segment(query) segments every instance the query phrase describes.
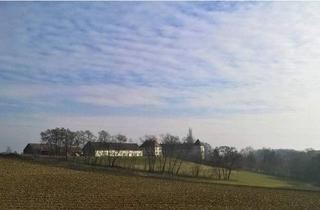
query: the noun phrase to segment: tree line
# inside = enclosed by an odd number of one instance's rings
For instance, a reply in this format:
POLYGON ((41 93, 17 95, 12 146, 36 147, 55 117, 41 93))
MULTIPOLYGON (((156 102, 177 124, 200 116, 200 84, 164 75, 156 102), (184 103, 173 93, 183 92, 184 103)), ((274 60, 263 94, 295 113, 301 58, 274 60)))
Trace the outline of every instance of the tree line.
MULTIPOLYGON (((233 147, 227 146, 219 146, 212 148, 210 144, 204 142, 200 143, 205 147, 205 160, 198 157, 194 157, 188 159, 188 151, 180 148, 186 148, 180 146, 193 144, 195 139, 190 128, 188 134, 183 138, 168 133, 164 134, 159 137, 152 135, 146 135, 140 138, 140 143, 158 141, 162 147, 162 157, 155 157, 152 151, 145 150, 145 167, 148 171, 153 172, 167 173, 173 175, 178 175, 183 164, 186 159, 200 164, 194 166, 193 171, 194 176, 198 176, 201 169, 201 164, 213 166, 215 178, 218 179, 229 180, 233 170, 237 169, 241 169, 278 176, 292 178, 304 181, 320 183, 320 152, 311 149, 304 151, 267 149, 266 148, 255 150, 250 147, 245 148, 240 151, 233 147)), ((63 128, 53 128, 41 132, 41 143, 48 145, 50 154, 53 155, 65 155, 68 159, 68 154, 74 146, 82 148, 87 142, 105 142, 124 143, 130 141, 126 136, 121 134, 113 135, 104 130, 99 131, 97 136, 88 130, 73 131, 63 128)), ((109 158, 109 166, 114 167, 117 160, 117 157, 109 158)))
MULTIPOLYGON (((189 150, 195 142, 195 138, 192 133, 192 129, 189 129, 186 137, 181 138, 177 136, 168 133, 160 135, 159 137, 152 135, 146 135, 140 138, 141 143, 147 143, 160 142, 162 150, 160 156, 156 157, 152 148, 147 148, 144 150, 145 162, 145 169, 151 172, 155 172, 166 173, 172 175, 178 175, 185 159, 196 163, 192 169, 193 176, 198 176, 200 172, 201 168, 200 164, 206 163, 215 166, 216 178, 221 179, 229 180, 232 170, 236 169, 236 164, 240 156, 237 150, 233 147, 223 146, 212 149, 211 148, 210 144, 204 142, 200 143, 205 147, 205 159, 203 160, 200 155, 192 155, 189 150)), ((127 143, 128 139, 125 135, 120 134, 112 135, 108 132, 104 130, 99 131, 97 136, 88 130, 72 131, 67 128, 55 128, 53 129, 48 129, 42 132, 41 133, 41 143, 49 146, 49 155, 54 155, 58 156, 65 155, 66 160, 68 158, 68 154, 75 148, 83 148, 86 143, 91 142, 127 143)), ((116 155, 107 155, 105 163, 106 166, 114 167, 119 157, 116 155)), ((111 149, 116 152, 119 151, 114 147, 111 149)), ((134 158, 132 158, 132 164, 134 164, 134 158)), ((101 157, 100 159, 95 161, 101 161, 101 157)))
POLYGON ((315 183, 320 184, 320 152, 312 149, 308 149, 304 151, 300 151, 284 149, 270 149, 266 148, 255 150, 250 147, 241 150, 241 160, 239 163, 240 168, 252 171, 278 176, 291 178, 303 181, 311 182, 315 183))
POLYGON ((128 141, 127 137, 125 135, 119 134, 112 136, 107 131, 103 130, 99 131, 96 137, 91 131, 87 130, 72 131, 67 128, 60 128, 48 129, 40 133, 41 139, 41 143, 48 145, 49 149, 49 155, 56 155, 58 156, 65 155, 67 160, 69 152, 74 148, 82 148, 86 143, 91 142, 115 142, 124 143, 128 141))
POLYGON ((247 147, 239 151, 237 151, 234 147, 224 146, 213 148, 208 148, 209 155, 206 158, 206 164, 208 164, 216 167, 216 175, 218 179, 223 179, 228 180, 232 170, 239 169, 262 173, 280 177, 293 179, 312 183, 320 185, 320 152, 312 149, 307 149, 304 151, 300 151, 285 149, 274 149, 266 148, 254 150, 252 147, 247 147))

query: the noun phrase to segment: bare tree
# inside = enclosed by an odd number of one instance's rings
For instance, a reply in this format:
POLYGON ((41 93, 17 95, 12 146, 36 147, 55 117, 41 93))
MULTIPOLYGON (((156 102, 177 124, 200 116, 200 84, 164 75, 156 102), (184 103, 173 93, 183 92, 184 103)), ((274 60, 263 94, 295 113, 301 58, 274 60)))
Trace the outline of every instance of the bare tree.
POLYGON ((86 135, 85 131, 80 130, 75 132, 75 137, 74 142, 75 140, 75 145, 77 145, 77 146, 82 148, 88 141, 87 135, 86 135))
POLYGON ((44 144, 48 145, 49 150, 49 154, 61 155, 65 155, 66 159, 68 158, 68 153, 71 151, 72 147, 77 146, 78 142, 77 140, 76 142, 76 133, 62 127, 63 128, 47 129, 47 130, 40 133, 41 137, 41 143, 44 144))
POLYGON ((112 157, 111 155, 111 167, 114 167, 117 160, 119 159, 120 155, 120 151, 122 147, 123 146, 121 145, 127 141, 127 137, 125 135, 119 134, 117 135, 112 137, 112 139, 116 142, 113 145, 113 153, 114 153, 112 157))
POLYGON ((221 179, 222 178, 222 174, 221 170, 223 167, 222 160, 222 156, 220 155, 219 148, 217 147, 212 151, 211 156, 211 158, 213 166, 215 166, 214 169, 215 174, 217 175, 217 179, 221 179))
POLYGON ((174 136, 168 133, 164 135, 161 135, 161 142, 163 146, 162 147, 162 156, 160 159, 160 169, 161 173, 164 173, 166 169, 168 160, 171 155, 172 157, 173 149, 170 145, 178 144, 179 142, 179 138, 178 136, 174 136))
POLYGON ((98 132, 98 141, 101 142, 111 142, 112 138, 112 137, 107 131, 103 130, 102 130, 98 132))
POLYGON ((90 142, 94 142, 98 139, 97 138, 91 131, 87 130, 85 131, 84 132, 84 136, 87 142, 92 141, 90 142))
POLYGON ((216 147, 213 151, 212 157, 212 161, 213 165, 219 168, 218 171, 218 177, 219 179, 223 178, 224 180, 228 180, 230 179, 231 171, 235 169, 237 165, 236 164, 238 160, 239 162, 240 156, 240 155, 234 147, 224 146, 219 146, 221 147, 216 147))
POLYGON ((116 141, 117 142, 122 143, 126 143, 128 139, 127 138, 125 135, 119 134, 115 136, 114 137, 116 141))
POLYGON ((253 148, 251 147, 246 147, 240 151, 241 157, 241 167, 248 170, 249 169, 255 170, 256 161, 255 152, 253 148))
POLYGON ((148 170, 149 172, 153 172, 155 171, 155 167, 157 156, 156 158, 155 151, 155 145, 157 144, 157 140, 156 136, 151 135, 147 135, 143 138, 141 139, 143 148, 144 156, 148 157, 147 158, 145 161, 145 166, 148 165, 148 170))
MULTIPOLYGON (((118 134, 118 135, 107 137, 109 138, 105 138, 106 141, 102 142, 105 143, 107 154, 106 156, 107 160, 107 165, 111 167, 115 167, 116 165, 117 160, 120 158, 120 152, 123 145, 127 140, 127 137, 124 135, 118 134)), ((100 133, 101 135, 98 136, 102 137, 100 136, 106 134, 100 133)))
POLYGON ((65 150, 65 159, 68 160, 68 157, 69 153, 72 153, 72 148, 77 146, 77 142, 75 141, 76 133, 71 131, 72 130, 66 129, 62 131, 66 132, 64 134, 64 139, 63 139, 65 150))
POLYGON ((41 143, 46 144, 48 145, 49 149, 49 154, 52 155, 52 154, 56 155, 60 155, 61 143, 61 135, 60 128, 57 128, 53 129, 48 129, 45 131, 41 132, 41 143))
POLYGON ((167 172, 172 175, 176 174, 177 175, 178 175, 183 162, 182 158, 185 152, 181 143, 178 136, 174 136, 169 134, 165 134, 167 135, 162 136, 162 147, 163 159, 164 159, 163 163, 162 172, 164 172, 165 168, 167 168, 167 172))
POLYGON ((112 149, 113 155, 112 153, 110 157, 109 155, 111 162, 111 167, 115 167, 115 164, 116 162, 119 158, 119 154, 121 146, 120 147, 119 143, 115 143, 112 149))
POLYGON ((195 164, 192 166, 191 173, 192 171, 192 176, 197 177, 198 177, 200 173, 201 165, 199 164, 195 164))
POLYGON ((41 137, 40 144, 44 144, 48 145, 49 155, 51 155, 53 150, 52 151, 53 145, 52 138, 50 134, 50 130, 48 129, 46 130, 41 132, 40 135, 41 137))

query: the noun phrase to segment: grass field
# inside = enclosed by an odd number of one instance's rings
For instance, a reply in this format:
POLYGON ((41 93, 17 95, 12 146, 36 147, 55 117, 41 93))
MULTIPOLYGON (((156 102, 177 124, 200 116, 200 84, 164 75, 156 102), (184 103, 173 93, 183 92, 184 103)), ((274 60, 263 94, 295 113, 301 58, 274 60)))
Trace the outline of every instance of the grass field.
MULTIPOLYGON (((277 188, 302 189, 303 190, 320 190, 320 188, 306 183, 290 180, 282 179, 272 176, 246 171, 239 171, 235 170, 232 172, 231 179, 227 181, 221 180, 217 180, 213 173, 215 168, 210 166, 197 164, 192 162, 187 161, 183 161, 183 163, 180 170, 179 175, 185 177, 192 177, 192 171, 195 166, 199 166, 200 171, 199 176, 188 180, 195 180, 207 182, 212 183, 216 183, 236 185, 241 185, 262 187, 277 188)), ((142 157, 135 160, 133 168, 141 171, 145 171, 145 159, 142 157)), ((117 166, 124 168, 128 168, 129 162, 128 158, 119 158, 117 161, 117 166)), ((159 167, 159 163, 157 160, 156 165, 156 172, 159 167)), ((98 160, 97 163, 103 165, 104 161, 98 160)))
POLYGON ((320 192, 263 188, 212 184, 208 183, 199 183, 186 181, 155 178, 121 174, 110 171, 93 171, 75 170, 64 167, 60 167, 49 164, 46 165, 23 160, 0 158, 0 164, 1 168, 0 173, 0 209, 16 209, 20 208, 27 209, 135 209, 139 208, 148 209, 209 209, 211 208, 234 209, 317 209, 320 205, 320 192))

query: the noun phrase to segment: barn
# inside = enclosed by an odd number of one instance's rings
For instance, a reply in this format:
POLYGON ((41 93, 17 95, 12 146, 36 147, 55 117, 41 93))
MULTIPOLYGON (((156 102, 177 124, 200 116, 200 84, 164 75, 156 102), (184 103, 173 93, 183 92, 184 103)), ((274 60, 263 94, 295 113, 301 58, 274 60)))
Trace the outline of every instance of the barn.
POLYGON ((194 143, 190 143, 174 144, 162 144, 162 152, 163 152, 169 156, 173 155, 178 156, 183 159, 191 161, 199 161, 204 160, 205 156, 205 149, 199 139, 194 143))
POLYGON ((147 140, 149 141, 145 141, 140 147, 143 151, 143 155, 146 156, 161 156, 162 154, 162 149, 161 145, 156 141, 158 140, 147 140))
POLYGON ((27 144, 23 151, 23 154, 28 155, 47 155, 49 154, 49 150, 48 145, 44 144, 36 143, 30 143, 28 144, 27 144))
MULTIPOLYGON (((23 154, 28 155, 34 155, 32 156, 39 155, 52 155, 65 156, 66 152, 66 148, 62 146, 61 147, 55 146, 51 146, 51 150, 50 147, 48 144, 33 143, 28 143, 30 144, 27 144, 23 151, 23 154)), ((79 156, 81 153, 81 148, 76 146, 73 146, 68 148, 68 155, 73 156, 79 156)))
POLYGON ((83 148, 82 150, 84 155, 87 156, 93 156, 97 157, 106 156, 111 156, 130 157, 136 157, 143 156, 143 152, 136 143, 122 143, 102 142, 88 142, 83 148))

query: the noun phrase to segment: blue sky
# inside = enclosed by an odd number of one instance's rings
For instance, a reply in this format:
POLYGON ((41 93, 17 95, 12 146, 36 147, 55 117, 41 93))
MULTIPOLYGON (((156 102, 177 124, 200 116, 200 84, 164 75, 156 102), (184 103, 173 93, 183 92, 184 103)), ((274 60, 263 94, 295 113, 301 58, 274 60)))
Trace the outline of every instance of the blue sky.
POLYGON ((183 2, 148 2, 68 2, 1 2, 0 7, 0 125, 0 148, 10 147, 19 150, 29 141, 38 141, 40 131, 49 127, 64 126, 75 130, 88 128, 95 132, 102 128, 113 133, 123 133, 137 140, 139 136, 152 133, 157 135, 166 132, 183 136, 191 126, 196 136, 214 145, 233 145, 239 148, 244 146, 293 148, 302 149, 311 147, 319 149, 320 126, 319 93, 320 17, 319 3, 248 3, 208 2, 199 3, 183 2))

